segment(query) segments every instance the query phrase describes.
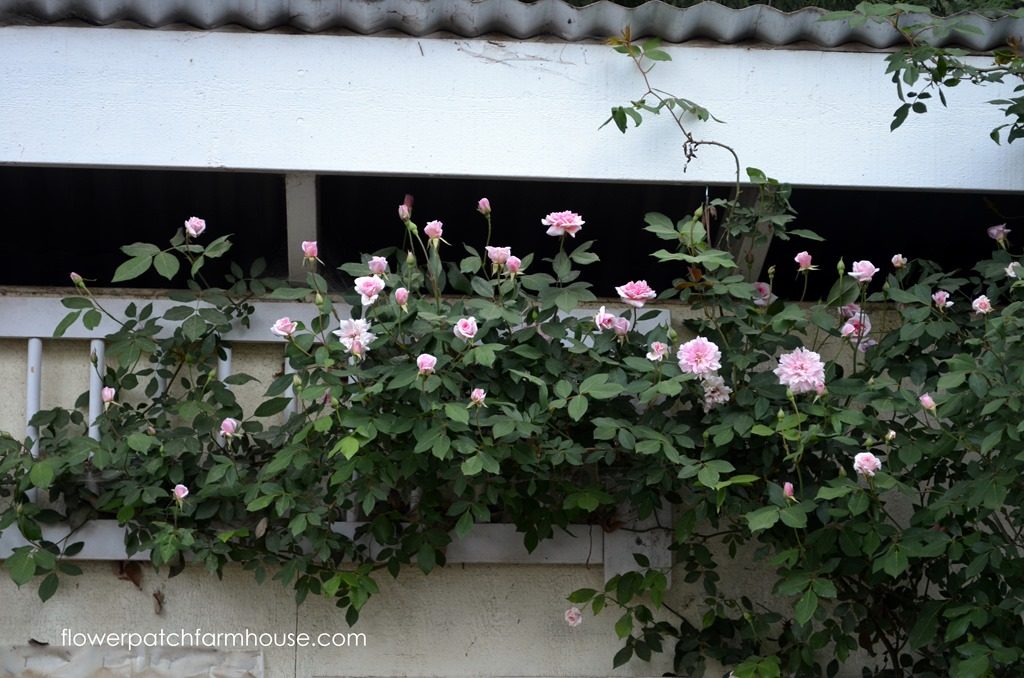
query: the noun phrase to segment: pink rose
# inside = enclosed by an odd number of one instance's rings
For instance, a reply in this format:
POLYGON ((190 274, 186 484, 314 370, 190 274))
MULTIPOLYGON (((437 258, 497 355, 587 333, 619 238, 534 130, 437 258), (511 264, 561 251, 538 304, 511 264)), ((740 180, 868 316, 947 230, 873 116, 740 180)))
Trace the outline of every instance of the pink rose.
POLYGON ((605 306, 602 306, 594 318, 597 331, 601 331, 614 328, 616 316, 605 311, 605 306))
POLYGON ((660 362, 668 353, 670 349, 669 345, 663 342, 655 341, 650 344, 650 351, 647 353, 646 358, 651 361, 660 362))
POLYGON ((819 354, 802 347, 779 357, 779 365, 773 372, 779 378, 780 384, 785 386, 795 394, 811 392, 819 393, 824 391, 824 365, 819 354))
POLYGON ((613 323, 613 328, 617 336, 621 337, 625 337, 628 333, 630 329, 630 321, 624 317, 616 317, 613 323))
POLYGON ((896 434, 895 430, 889 429, 885 435, 883 439, 887 442, 892 442, 896 438, 896 434))
POLYGON ((990 301, 986 295, 981 295, 972 301, 972 309, 977 313, 982 315, 990 313, 993 309, 990 301))
POLYGON ((520 272, 522 265, 521 259, 515 256, 509 256, 505 263, 506 268, 510 275, 515 276, 520 272))
POLYGON ((368 261, 368 269, 375 275, 384 275, 388 269, 388 262, 385 257, 375 256, 368 261))
POLYGON ((866 477, 873 477, 875 473, 881 469, 881 462, 876 456, 869 452, 863 452, 855 455, 853 467, 857 473, 866 477))
POLYGON ((71 272, 69 277, 73 283, 76 287, 85 287, 84 278, 83 280, 82 276, 75 272, 71 272))
POLYGON ((949 300, 949 292, 943 290, 939 290, 934 293, 931 296, 936 306, 940 309, 944 309, 952 306, 953 302, 949 300))
POLYGON ((717 345, 703 337, 699 336, 694 339, 682 344, 677 352, 677 356, 679 367, 683 372, 698 375, 711 375, 721 368, 720 360, 721 353, 717 345))
POLYGON ((858 303, 851 303, 840 307, 839 311, 842 318, 849 318, 861 315, 862 311, 858 303))
POLYGON ((471 316, 469 317, 460 319, 455 325, 453 329, 454 336, 467 341, 474 338, 478 331, 477 323, 475 317, 471 316))
POLYGON ((503 266, 511 255, 510 247, 505 247, 485 246, 485 249, 490 260, 496 266, 503 266))
POLYGON ((288 317, 284 317, 277 320, 271 328, 271 332, 278 336, 285 337, 289 337, 297 330, 297 324, 289 319, 288 317))
POLYGON ((364 319, 349 319, 341 321, 339 329, 333 332, 339 339, 342 344, 349 352, 358 357, 363 357, 367 346, 376 339, 376 335, 369 332, 370 323, 364 319))
POLYGON ((908 261, 902 254, 895 254, 891 260, 893 267, 897 269, 901 269, 907 265, 908 261))
POLYGON ((1004 269, 1006 276, 1012 279, 1017 279, 1019 276, 1019 272, 1022 268, 1020 263, 1016 262, 1012 262, 1004 269))
POLYGON ((794 260, 798 265, 798 269, 800 272, 813 270, 815 267, 812 266, 812 256, 806 251, 802 251, 796 255, 794 260))
POLYGON ((409 296, 409 292, 405 287, 400 287, 395 290, 394 295, 395 302, 406 311, 409 296))
POLYGON ((470 400, 471 406, 482 407, 485 405, 486 391, 481 388, 474 388, 470 395, 470 400))
POLYGON ((788 481, 784 483, 783 488, 784 497, 791 500, 795 500, 794 487, 792 483, 788 481))
POLYGON ((181 484, 174 485, 174 487, 172 492, 175 500, 180 503, 187 497, 189 493, 189 489, 185 485, 181 484))
POLYGON ((437 362, 437 358, 433 355, 424 353, 418 356, 416 362, 420 375, 428 375, 433 372, 437 362))
POLYGON ((701 383, 704 390, 703 407, 705 413, 709 412, 717 406, 728 403, 732 389, 725 384, 724 378, 716 374, 712 373, 701 377, 701 383))
POLYGON ((206 227, 206 223, 203 219, 193 216, 184 222, 185 231, 190 237, 195 238, 201 235, 204 231, 206 227))
POLYGON ((860 283, 868 283, 872 279, 873 275, 880 270, 869 261, 865 260, 852 262, 852 271, 848 274, 860 283))
POLYGON ((240 422, 232 418, 225 418, 222 422, 220 428, 221 434, 225 437, 231 437, 235 435, 239 428, 240 422))
POLYGON ((643 307, 646 301, 656 297, 656 292, 649 286, 645 280, 627 282, 626 284, 615 288, 616 292, 620 297, 623 302, 631 306, 639 308, 643 307))
POLYGON ((398 215, 403 222, 407 222, 411 220, 413 203, 413 196, 409 194, 406 194, 403 203, 398 208, 398 215))
POLYGON ((572 607, 565 611, 564 617, 567 624, 572 627, 576 627, 580 625, 583 619, 582 612, 576 607, 572 607))
POLYGON ((492 210, 489 200, 486 197, 479 200, 477 206, 477 211, 484 215, 490 215, 492 210))
POLYGON ((755 282, 753 284, 755 291, 754 303, 756 306, 763 307, 768 306, 776 300, 777 296, 772 293, 770 285, 764 282, 755 282))
POLYGON ((355 280, 355 291, 361 296, 361 303, 365 306, 373 304, 385 287, 384 281, 377 275, 358 277, 355 280))
POLYGON ((101 400, 104 404, 108 405, 112 403, 115 399, 116 395, 116 390, 111 387, 103 387, 100 392, 101 396, 101 400))
POLYGON ((317 241, 301 241, 301 249, 306 260, 315 260, 318 256, 318 246, 317 241))
POLYGON ((934 400, 929 393, 925 393, 919 396, 919 401, 921 405, 924 409, 932 412, 936 411, 936 404, 934 400))
POLYGON ((546 234, 553 236, 563 236, 567 234, 573 238, 585 223, 581 216, 571 211, 551 212, 545 218, 541 220, 542 225, 548 226, 546 234))
POLYGON ((1010 233, 1011 229, 1006 228, 1006 223, 987 228, 987 233, 989 237, 997 241, 1001 246, 1006 242, 1008 233, 1010 233))
POLYGON ((872 326, 869 318, 866 313, 861 312, 847 320, 840 330, 841 336, 847 338, 856 343, 861 339, 865 338, 871 331, 872 326))
POLYGON ((424 233, 433 240, 436 240, 441 238, 443 234, 443 222, 436 220, 428 222, 424 228, 424 233))

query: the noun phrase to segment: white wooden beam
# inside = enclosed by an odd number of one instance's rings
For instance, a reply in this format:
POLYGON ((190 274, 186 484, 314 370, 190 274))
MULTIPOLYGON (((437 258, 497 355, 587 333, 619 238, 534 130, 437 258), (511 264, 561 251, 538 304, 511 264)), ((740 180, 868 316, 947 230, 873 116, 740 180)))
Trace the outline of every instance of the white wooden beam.
POLYGON ((292 173, 285 176, 286 213, 287 225, 287 251, 289 280, 305 283, 307 270, 301 248, 301 241, 317 241, 318 221, 318 213, 316 175, 307 173, 292 173))

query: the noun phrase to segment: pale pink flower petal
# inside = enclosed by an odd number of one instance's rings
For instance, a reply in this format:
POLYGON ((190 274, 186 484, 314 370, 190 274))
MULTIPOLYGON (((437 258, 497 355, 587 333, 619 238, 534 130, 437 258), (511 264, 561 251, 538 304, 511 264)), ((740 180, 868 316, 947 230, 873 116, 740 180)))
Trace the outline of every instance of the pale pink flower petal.
POLYGON ((637 281, 630 281, 623 285, 615 288, 616 292, 624 303, 639 308, 643 307, 646 301, 654 298, 658 295, 648 284, 644 279, 637 281))
POLYGON ((541 220, 542 225, 549 226, 546 233, 552 236, 562 236, 567 235, 574 237, 586 222, 582 219, 580 215, 570 211, 550 212, 545 218, 541 220))
POLYGON ((700 336, 681 345, 677 353, 677 357, 680 369, 684 372, 699 375, 709 375, 716 372, 721 368, 721 353, 717 345, 703 337, 700 336))
POLYGON ((874 274, 880 270, 869 261, 865 260, 853 262, 849 275, 859 282, 864 283, 869 283, 874 274))
POLYGON ((950 293, 943 290, 939 290, 931 295, 933 301, 940 310, 953 306, 953 302, 949 300, 950 293))
POLYGON ((485 405, 486 391, 481 388, 474 388, 470 395, 470 400, 471 406, 481 407, 485 405))
POLYGON ((418 356, 416 362, 420 375, 428 375, 433 372, 437 362, 437 358, 433 355, 424 353, 418 356))
POLYGON ((473 339, 476 335, 478 331, 478 326, 475 317, 472 316, 460 319, 455 325, 453 329, 454 336, 467 341, 473 339))
POLYGON ((510 275, 515 276, 520 272, 522 266, 522 262, 520 258, 513 255, 514 256, 509 256, 505 264, 506 268, 510 275))
POLYGON ((988 236, 1002 245, 1006 240, 1008 235, 1011 231, 1011 229, 1006 228, 1006 223, 994 226, 988 228, 987 231, 988 236))
POLYGON ((295 333, 298 325, 287 317, 284 317, 277 320, 272 326, 270 331, 277 336, 288 337, 295 333))
POLYGON ((486 216, 492 213, 492 209, 488 198, 485 197, 478 200, 477 207, 477 211, 486 216))
POLYGON ((103 387, 101 390, 101 400, 103 403, 108 405, 114 401, 116 397, 116 390, 111 387, 103 387))
POLYGON ((785 386, 795 394, 817 392, 824 389, 824 365, 819 354, 802 347, 779 357, 779 366, 773 371, 779 379, 781 384, 785 386))
POLYGON ((306 259, 316 259, 318 256, 318 246, 317 241, 301 241, 301 247, 303 254, 306 259))
POLYGON ((424 228, 424 233, 433 240, 440 239, 443 235, 443 223, 440 221, 434 220, 429 222, 428 222, 424 228))
POLYGON ((189 490, 184 484, 178 484, 174 486, 172 493, 176 501, 180 503, 189 495, 189 490))
POLYGON ((807 251, 799 252, 794 259, 798 266, 798 271, 807 271, 815 269, 812 265, 812 256, 807 251))
POLYGON ((565 611, 564 618, 567 624, 572 627, 578 627, 582 622, 583 616, 579 608, 575 607, 572 607, 565 611))
POLYGON ((650 344, 650 351, 646 354, 647 359, 656 362, 661 362, 669 352, 670 346, 664 342, 656 341, 650 344))
POLYGON ((594 318, 597 331, 601 331, 614 328, 616 315, 605 312, 605 306, 601 306, 594 318))
POLYGON ((854 469, 857 473, 866 477, 873 477, 881 468, 881 462, 876 456, 869 452, 862 452, 855 455, 853 465, 854 469))
POLYGON ((222 422, 220 428, 221 434, 226 437, 231 437, 236 435, 240 426, 240 422, 238 420, 231 418, 225 418, 222 422))
POLYGON ((388 269, 388 262, 385 257, 375 256, 368 261, 368 267, 373 275, 384 275, 388 269))
POLYGON ((794 488, 793 484, 788 481, 784 483, 783 488, 784 497, 788 499, 795 499, 794 488))
POLYGON ((709 374, 701 377, 702 385, 704 391, 703 400, 703 409, 706 413, 718 406, 728 402, 733 390, 725 384, 724 378, 716 374, 709 374))
POLYGON ((511 255, 511 251, 510 247, 505 247, 485 246, 486 253, 491 262, 497 266, 500 266, 505 264, 511 255))
POLYGON ((385 288, 385 283, 383 279, 376 275, 357 277, 355 280, 355 291, 360 295, 362 305, 368 306, 376 302, 379 295, 385 288))
POLYGON ((990 301, 986 295, 982 295, 973 300, 972 305, 972 309, 977 313, 983 315, 990 313, 993 309, 990 301))
POLYGON ((778 297, 773 293, 769 284, 764 282, 754 282, 753 286, 755 290, 754 305, 761 307, 766 307, 773 303, 778 297))
POLYGON ((932 397, 929 393, 925 393, 919 396, 919 401, 922 407, 926 410, 934 412, 936 409, 936 403, 932 397))
POLYGON ((193 216, 184 222, 185 231, 190 237, 195 238, 201 235, 206 228, 206 223, 204 219, 193 216))
POLYGON ((895 254, 891 260, 893 267, 897 269, 901 269, 905 267, 908 263, 908 259, 901 254, 895 254))

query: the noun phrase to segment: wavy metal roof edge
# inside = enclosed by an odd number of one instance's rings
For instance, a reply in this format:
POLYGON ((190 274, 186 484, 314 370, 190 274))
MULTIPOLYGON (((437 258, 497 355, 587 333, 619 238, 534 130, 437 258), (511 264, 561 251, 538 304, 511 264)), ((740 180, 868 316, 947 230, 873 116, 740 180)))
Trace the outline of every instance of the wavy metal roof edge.
MULTIPOLYGON (((560 0, 538 0, 528 3, 512 0, 258 0, 32 0, 0 0, 0 22, 44 24, 74 21, 100 26, 128 22, 153 29, 185 24, 205 31, 234 25, 257 31, 287 28, 310 33, 344 30, 366 35, 394 30, 417 37, 444 31, 469 38, 498 33, 521 40, 546 36, 571 41, 606 38, 618 34, 628 24, 637 37, 656 36, 672 44, 705 38, 728 44, 753 41, 779 46, 805 42, 828 48, 858 42, 878 49, 899 45, 901 37, 890 25, 876 22, 853 28, 846 21, 819 21, 825 11, 811 6, 788 14, 763 4, 735 10, 709 1, 685 9, 654 0, 632 9, 604 0, 579 8, 560 0)), ((975 13, 960 13, 956 18, 981 30, 980 34, 957 33, 934 44, 957 44, 979 52, 1004 45, 1011 36, 1024 37, 1024 19, 1005 17, 994 19, 975 13)))

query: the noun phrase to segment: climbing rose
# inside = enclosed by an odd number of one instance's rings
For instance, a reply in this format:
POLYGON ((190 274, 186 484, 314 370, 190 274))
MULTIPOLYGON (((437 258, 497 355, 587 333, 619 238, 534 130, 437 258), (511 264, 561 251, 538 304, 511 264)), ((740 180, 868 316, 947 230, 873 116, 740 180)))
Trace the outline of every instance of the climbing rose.
POLYGON ((862 312, 860 306, 856 303, 851 303, 840 307, 840 316, 843 318, 851 318, 860 315, 862 312))
POLYGON ((628 333, 630 329, 630 321, 624 317, 615 317, 613 324, 613 328, 617 336, 621 337, 625 337, 628 333))
POLYGON ((287 317, 283 317, 276 321, 271 328, 271 332, 276 335, 283 337, 288 337, 296 331, 297 327, 296 323, 292 321, 287 317))
POLYGON ((551 212, 545 218, 541 220, 542 225, 550 226, 545 233, 552 236, 563 236, 567 234, 573 238, 585 223, 581 216, 571 211, 551 212))
POLYGON ((612 329, 615 324, 615 320, 616 316, 605 311, 605 306, 601 306, 594 318, 595 325, 598 331, 602 331, 608 329, 612 329))
POLYGON ((581 624, 583 619, 581 611, 576 607, 572 607, 565 611, 564 617, 567 624, 572 627, 576 627, 581 624))
POLYGON ((774 302, 778 297, 772 293, 770 285, 764 282, 755 282, 753 285, 755 290, 754 305, 762 307, 767 306, 774 302))
POLYGON ((455 325, 453 329, 453 333, 457 337, 468 341, 474 338, 478 331, 478 327, 475 317, 471 316, 469 317, 460 319, 455 325))
POLYGON ((424 353, 418 356, 416 362, 420 375, 427 375, 432 373, 436 364, 437 360, 433 355, 424 353))
POLYGON ((491 262, 497 266, 500 266, 505 264, 511 255, 510 247, 505 247, 485 246, 487 255, 491 262))
POLYGON ((868 477, 874 476, 876 472, 881 469, 881 462, 876 456, 869 452, 861 452, 854 456, 854 470, 859 474, 868 477))
POLYGON ((202 234, 206 227, 206 223, 204 219, 193 216, 184 222, 185 230, 190 237, 195 238, 202 234))
POLYGON ((395 290, 394 295, 395 302, 405 310, 408 302, 409 295, 409 291, 404 287, 400 287, 395 290))
POLYGON ((318 256, 318 248, 317 241, 301 241, 301 248, 305 259, 310 260, 316 259, 318 256))
POLYGON ((817 392, 824 387, 824 365, 819 354, 802 347, 779 357, 779 365, 773 372, 779 377, 780 383, 788 388, 795 394, 810 392, 817 392))
POLYGON ((929 393, 925 393, 919 396, 919 401, 922 407, 926 410, 934 412, 936 409, 936 404, 932 398, 929 393))
POLYGON ((954 303, 949 300, 949 292, 943 290, 939 290, 931 295, 936 306, 940 309, 951 307, 954 303))
POLYGON ((865 338, 871 331, 872 326, 869 318, 866 313, 861 312, 847 320, 840 330, 841 336, 850 339, 851 342, 856 343, 865 338))
POLYGON ((440 239, 443 234, 443 223, 440 221, 434 220, 429 222, 428 222, 424 228, 424 233, 433 240, 440 239))
POLYGON ((101 390, 101 399, 104 404, 109 404, 113 402, 116 396, 116 390, 111 387, 103 387, 101 390))
POLYGON ((867 283, 872 279, 873 275, 880 270, 869 261, 866 260, 862 261, 857 261, 853 262, 851 272, 847 274, 855 278, 858 282, 867 283))
POLYGON ((891 442, 895 439, 897 434, 893 429, 889 429, 885 435, 884 438, 886 442, 891 442))
POLYGON ((488 198, 485 197, 478 200, 477 211, 486 216, 487 215, 491 214, 492 209, 488 198))
POLYGON ((720 360, 721 353, 717 345, 703 337, 698 337, 681 345, 677 353, 679 367, 684 372, 699 375, 709 375, 721 368, 720 360))
POLYGON ((355 280, 355 291, 361 296, 361 303, 365 306, 373 304, 377 299, 380 293, 385 287, 384 281, 377 275, 357 277, 355 280))
MULTIPOLYGON (((79 274, 75 272, 71 272, 69 277, 75 286, 80 287, 84 287, 85 285, 83 277, 79 274)), ((1011 277, 1016 277, 1015 275, 1011 277)))
MULTIPOLYGON (((1015 279, 1018 278, 1019 272, 1021 269, 1021 265, 1017 262, 1012 262, 1004 269, 1007 277, 1015 279)), ((73 276, 76 274, 72 274, 73 276)))
POLYGON ((221 434, 226 437, 232 437, 236 434, 241 423, 232 418, 225 418, 222 422, 220 428, 221 434))
POLYGON ((798 265, 798 271, 806 271, 813 270, 812 261, 812 257, 806 250, 796 254, 795 261, 798 265))
POLYGON ((659 362, 667 355, 670 349, 669 345, 663 342, 655 341, 650 344, 650 350, 646 356, 648 360, 659 362))
POLYGON ((376 335, 369 332, 370 327, 370 323, 364 319, 348 319, 341 321, 339 329, 332 332, 337 336, 344 347, 354 355, 362 357, 365 352, 367 346, 376 339, 376 335))
POLYGON ((901 254, 896 254, 892 257, 891 262, 894 268, 899 269, 904 268, 909 261, 901 254))
POLYGON ((625 303, 631 306, 639 308, 643 307, 646 301, 656 297, 656 293, 648 284, 645 280, 627 282, 626 284, 615 288, 621 299, 625 303))
POLYGON ((972 308, 976 313, 984 315, 990 313, 993 309, 990 301, 986 295, 981 295, 972 302, 972 308))
POLYGON ((716 374, 702 376, 702 385, 704 390, 703 407, 704 411, 708 412, 719 405, 727 403, 732 392, 732 389, 725 385, 724 379, 720 376, 716 374))
POLYGON ((509 256, 505 264, 506 268, 510 275, 514 276, 520 272, 522 266, 522 262, 521 259, 515 256, 509 256))
POLYGON ((375 275, 382 275, 386 273, 388 269, 388 263, 386 257, 374 256, 369 260, 368 265, 371 272, 375 275))
POLYGON ((471 406, 481 407, 485 405, 486 391, 481 388, 474 388, 470 395, 471 406))
POLYGON ((988 236, 993 239, 1002 244, 1006 241, 1008 233, 1012 231, 1006 227, 1006 223, 994 226, 988 228, 987 231, 988 236))
POLYGON ((398 207, 398 215, 403 222, 407 222, 412 218, 413 196, 406 193, 403 204, 398 207))
POLYGON ((173 495, 176 501, 180 503, 187 497, 189 493, 189 489, 185 485, 181 484, 176 484, 173 489, 173 495))
POLYGON ((784 496, 788 499, 795 499, 794 491, 794 487, 792 483, 787 481, 783 486, 783 490, 784 496))

